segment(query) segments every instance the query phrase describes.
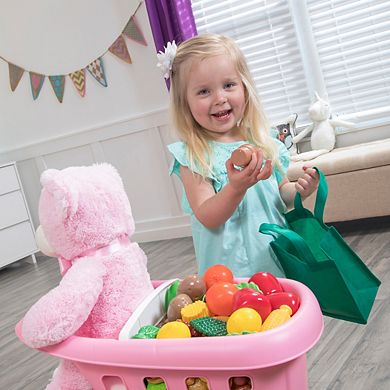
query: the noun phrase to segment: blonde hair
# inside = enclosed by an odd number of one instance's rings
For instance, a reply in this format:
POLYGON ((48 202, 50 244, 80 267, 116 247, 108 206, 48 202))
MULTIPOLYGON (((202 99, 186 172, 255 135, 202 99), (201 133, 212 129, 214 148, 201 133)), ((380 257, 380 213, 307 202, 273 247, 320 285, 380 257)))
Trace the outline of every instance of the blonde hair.
POLYGON ((170 112, 173 124, 181 140, 187 144, 190 169, 196 169, 204 177, 212 175, 211 155, 212 151, 208 142, 213 139, 211 134, 201 127, 194 119, 187 101, 187 85, 186 81, 189 76, 190 66, 193 60, 202 60, 209 57, 224 54, 229 55, 243 83, 245 98, 245 108, 239 127, 243 138, 261 148, 266 159, 272 160, 273 164, 279 165, 277 158, 276 146, 269 134, 268 122, 263 110, 252 78, 243 54, 234 41, 226 36, 214 34, 204 34, 192 38, 180 44, 173 62, 170 79, 171 83, 170 94, 170 112))

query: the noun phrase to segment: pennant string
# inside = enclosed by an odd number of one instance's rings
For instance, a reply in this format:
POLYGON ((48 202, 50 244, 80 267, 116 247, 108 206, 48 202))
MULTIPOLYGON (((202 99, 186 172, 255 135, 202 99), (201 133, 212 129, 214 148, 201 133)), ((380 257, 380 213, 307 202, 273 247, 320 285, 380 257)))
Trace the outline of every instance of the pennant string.
POLYGON ((0 55, 0 59, 7 63, 9 68, 9 78, 11 91, 14 92, 19 84, 24 72, 29 72, 30 83, 33 99, 36 100, 40 94, 45 78, 48 77, 51 85, 58 101, 62 103, 64 94, 65 84, 65 77, 68 75, 80 96, 84 98, 86 91, 86 82, 85 69, 104 87, 108 86, 102 57, 109 51, 116 56, 130 65, 132 62, 124 37, 125 36, 140 44, 147 46, 147 43, 141 29, 136 21, 135 16, 144 0, 141 0, 133 14, 130 17, 123 31, 110 47, 96 59, 83 68, 64 75, 47 75, 31 70, 26 69, 14 64, 0 55))

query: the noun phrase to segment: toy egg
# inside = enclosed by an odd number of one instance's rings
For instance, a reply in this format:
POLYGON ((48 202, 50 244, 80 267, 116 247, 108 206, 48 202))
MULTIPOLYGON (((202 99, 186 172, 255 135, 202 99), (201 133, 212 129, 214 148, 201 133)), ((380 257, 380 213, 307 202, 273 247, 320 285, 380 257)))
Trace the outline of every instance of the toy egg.
POLYGON ((167 312, 167 317, 168 321, 174 321, 178 319, 181 319, 181 311, 183 307, 192 303, 191 299, 188 295, 184 294, 179 294, 173 299, 171 301, 168 307, 167 312))
POLYGON ((191 336, 190 330, 188 326, 182 322, 176 321, 172 321, 174 322, 169 322, 162 326, 158 333, 157 334, 156 338, 158 339, 165 338, 190 338, 191 336))
POLYGON ((240 333, 247 332, 260 332, 262 325, 262 321, 261 317, 255 309, 245 307, 234 311, 227 322, 227 328, 228 334, 240 333))
POLYGON ((248 165, 251 160, 252 156, 252 153, 257 151, 259 149, 253 145, 249 144, 244 144, 234 150, 231 156, 231 160, 233 164, 240 167, 244 167, 248 165))
POLYGON ((190 275, 185 278, 181 282, 178 288, 178 294, 185 294, 189 296, 193 301, 201 300, 206 291, 206 286, 203 278, 199 277, 198 275, 194 274, 195 275, 190 275))

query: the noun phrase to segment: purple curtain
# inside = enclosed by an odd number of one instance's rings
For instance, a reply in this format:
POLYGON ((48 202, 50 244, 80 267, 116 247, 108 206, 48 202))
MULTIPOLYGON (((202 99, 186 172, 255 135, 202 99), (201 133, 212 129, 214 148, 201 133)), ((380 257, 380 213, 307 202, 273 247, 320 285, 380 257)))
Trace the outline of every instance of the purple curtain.
POLYGON ((190 0, 146 0, 146 5, 150 23, 157 51, 163 50, 167 43, 167 42, 175 40, 177 45, 191 37, 197 35, 197 32, 195 22, 192 11, 190 0))

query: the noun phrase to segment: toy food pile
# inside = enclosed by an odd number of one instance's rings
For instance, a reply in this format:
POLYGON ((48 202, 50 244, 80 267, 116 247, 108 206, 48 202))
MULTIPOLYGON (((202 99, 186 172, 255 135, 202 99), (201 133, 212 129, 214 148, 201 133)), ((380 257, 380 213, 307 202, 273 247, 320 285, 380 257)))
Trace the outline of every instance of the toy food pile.
POLYGON ((190 338, 188 337, 238 335, 266 331, 277 327, 283 324, 293 316, 299 308, 300 298, 295 293, 284 291, 278 280, 271 273, 263 272, 256 273, 245 283, 235 284, 232 272, 229 268, 223 265, 218 264, 209 268, 203 276, 191 275, 182 280, 178 280, 171 284, 166 292, 165 299, 166 318, 160 324, 143 326, 133 338, 190 338))

